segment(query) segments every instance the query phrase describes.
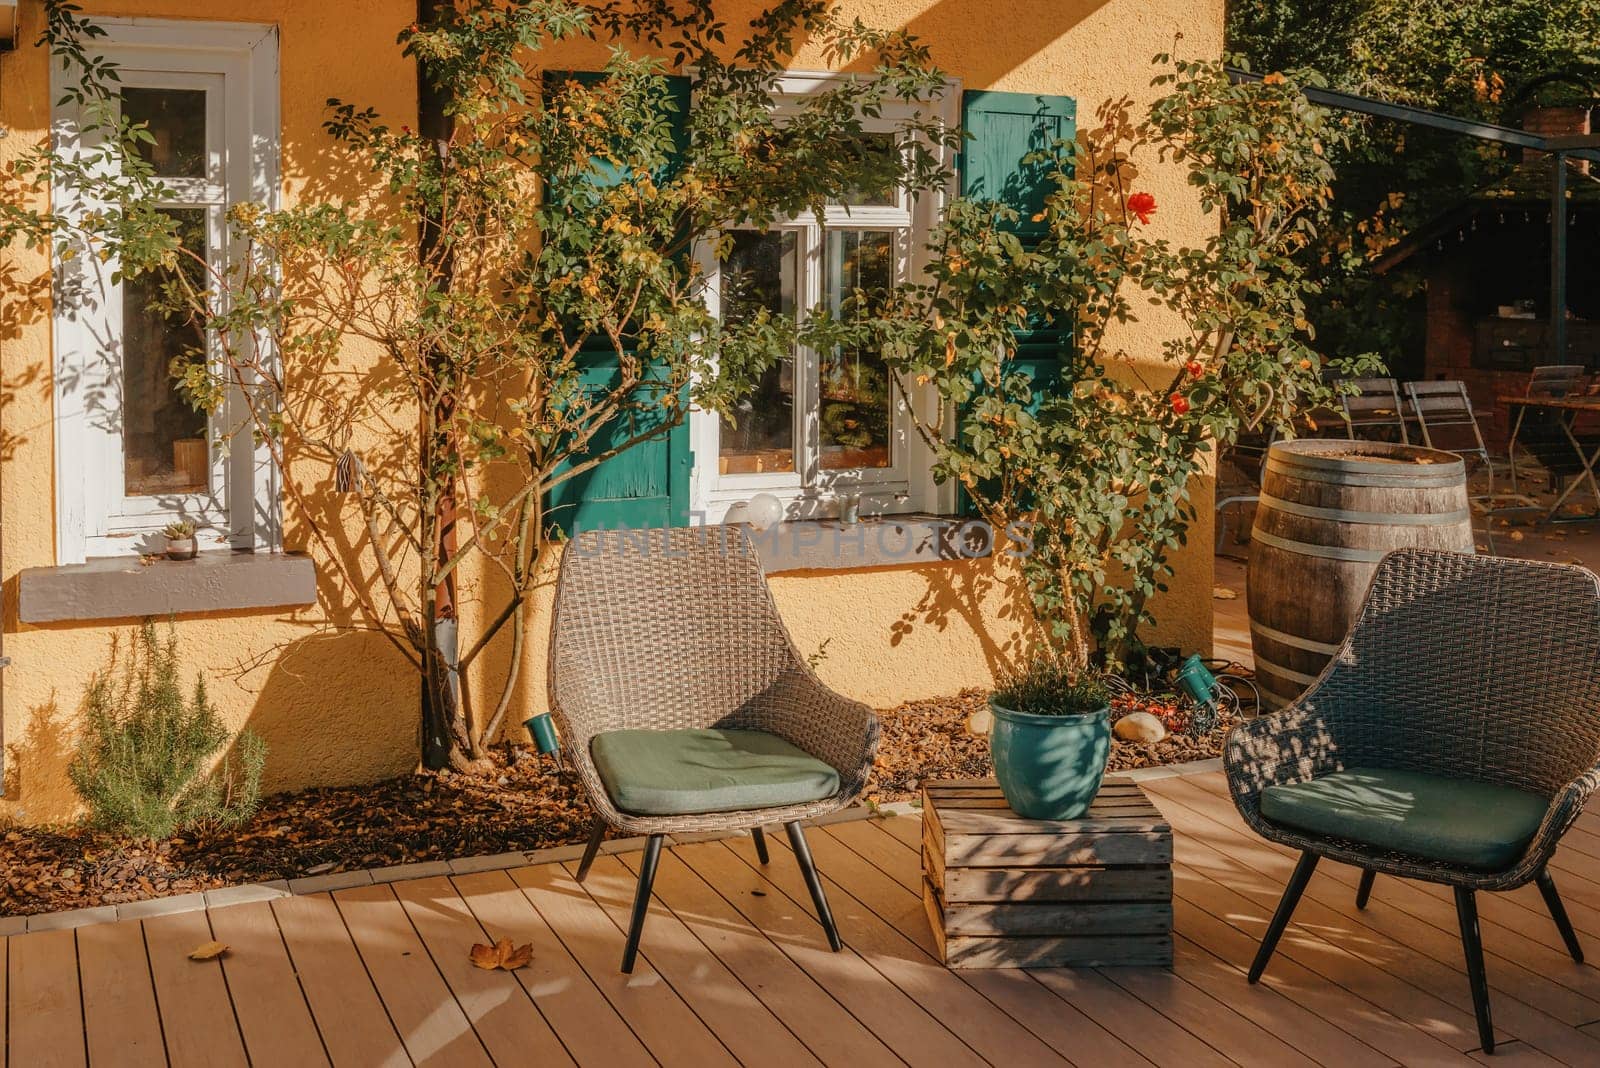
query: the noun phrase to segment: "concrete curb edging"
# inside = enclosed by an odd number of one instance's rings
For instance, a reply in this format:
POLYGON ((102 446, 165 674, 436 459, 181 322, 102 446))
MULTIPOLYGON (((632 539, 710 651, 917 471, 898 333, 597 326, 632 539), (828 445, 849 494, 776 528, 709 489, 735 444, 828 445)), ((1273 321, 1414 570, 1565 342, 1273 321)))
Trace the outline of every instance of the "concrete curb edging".
MULTIPOLYGON (((545 864, 577 862, 584 852, 583 844, 436 861, 414 862, 372 869, 357 869, 314 876, 239 885, 125 903, 22 916, 0 917, 0 938, 35 932, 76 928, 87 925, 153 917, 413 879, 471 874, 545 864)), ((859 804, 805 822, 808 827, 892 816, 920 816, 922 807, 919 801, 900 801, 870 807, 859 804)), ((1113 773, 1141 781, 1220 771, 1220 758, 1113 773)), ((747 836, 745 831, 667 835, 667 845, 683 845, 747 836)), ((647 838, 629 837, 604 841, 600 851, 605 855, 642 851, 647 838)))

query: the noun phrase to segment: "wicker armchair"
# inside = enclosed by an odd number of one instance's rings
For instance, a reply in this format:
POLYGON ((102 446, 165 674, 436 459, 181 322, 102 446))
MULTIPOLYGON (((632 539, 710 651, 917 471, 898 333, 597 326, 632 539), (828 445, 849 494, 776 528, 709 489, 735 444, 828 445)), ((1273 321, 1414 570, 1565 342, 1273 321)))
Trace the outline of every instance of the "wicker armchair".
MULTIPOLYGON (((1583 568, 1435 551, 1403 550, 1387 555, 1377 569, 1360 616, 1327 667, 1306 693, 1287 709, 1237 726, 1227 740, 1224 759, 1230 790, 1244 821, 1263 837, 1303 851, 1248 976, 1258 981, 1320 857, 1363 868, 1356 905, 1366 907, 1377 873, 1453 886, 1482 1047, 1492 1053, 1494 1042, 1474 896, 1477 891, 1506 891, 1535 881, 1572 956, 1581 963, 1582 951, 1546 866, 1558 843, 1600 783, 1600 583, 1583 568), (1290 826, 1262 814, 1265 792, 1364 767, 1439 776, 1474 790, 1510 788, 1532 798, 1523 833, 1506 845, 1508 861, 1491 869, 1439 860, 1290 826)), ((1468 828, 1499 813, 1471 810, 1468 828)))
POLYGON ((776 610, 754 548, 739 527, 697 527, 646 531, 592 531, 579 535, 564 551, 558 582, 550 654, 549 693, 552 712, 597 816, 577 877, 584 878, 609 826, 627 834, 648 836, 622 969, 632 971, 664 834, 751 829, 761 862, 768 860, 762 825, 784 824, 832 949, 842 945, 801 829, 801 822, 850 805, 865 784, 878 740, 878 722, 871 708, 833 693, 820 681, 796 649, 776 610), (591 750, 596 738, 618 731, 684 731, 707 728, 774 736, 837 776, 837 787, 828 796, 768 807, 662 813, 624 809, 611 794, 591 750))

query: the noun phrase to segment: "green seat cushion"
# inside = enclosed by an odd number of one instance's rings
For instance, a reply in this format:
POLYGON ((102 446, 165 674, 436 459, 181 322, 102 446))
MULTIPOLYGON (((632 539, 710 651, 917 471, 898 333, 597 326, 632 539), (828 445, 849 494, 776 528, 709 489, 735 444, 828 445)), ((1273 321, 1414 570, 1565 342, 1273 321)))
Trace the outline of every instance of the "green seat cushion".
POLYGON ((1534 793, 1478 781, 1396 769, 1350 768, 1300 784, 1267 786, 1261 797, 1261 814, 1273 822, 1315 834, 1339 838, 1432 861, 1487 871, 1498 871, 1510 867, 1522 853, 1548 811, 1548 800, 1534 793))
POLYGON ((776 807, 820 800, 834 795, 841 786, 836 770, 774 734, 750 730, 716 729, 681 729, 677 730, 624 730, 601 733, 592 739, 589 751, 612 802, 623 812, 641 815, 678 815, 776 807))

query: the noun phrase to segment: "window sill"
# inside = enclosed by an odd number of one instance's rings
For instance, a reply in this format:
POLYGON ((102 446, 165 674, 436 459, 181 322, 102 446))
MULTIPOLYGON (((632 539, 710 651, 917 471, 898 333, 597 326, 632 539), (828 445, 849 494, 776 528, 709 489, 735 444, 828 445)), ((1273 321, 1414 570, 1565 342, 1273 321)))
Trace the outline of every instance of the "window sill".
POLYGON ((27 624, 136 618, 305 606, 316 602, 316 573, 310 557, 296 554, 211 551, 187 561, 104 558, 73 565, 24 569, 19 576, 19 618, 27 624))
POLYGON ((855 524, 843 524, 837 518, 787 521, 765 532, 749 529, 749 536, 759 552, 765 574, 805 571, 837 571, 983 559, 992 555, 993 543, 985 530, 964 527, 970 521, 962 517, 911 514, 865 517, 855 524))

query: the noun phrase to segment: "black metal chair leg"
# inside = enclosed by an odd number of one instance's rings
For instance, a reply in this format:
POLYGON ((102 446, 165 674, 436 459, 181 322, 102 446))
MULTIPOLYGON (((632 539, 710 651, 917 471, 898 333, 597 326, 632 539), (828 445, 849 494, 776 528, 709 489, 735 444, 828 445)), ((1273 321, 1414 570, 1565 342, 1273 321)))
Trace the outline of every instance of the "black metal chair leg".
POLYGON ((1369 869, 1363 869, 1362 875, 1359 884, 1356 899, 1356 907, 1360 910, 1364 910, 1368 905, 1375 880, 1376 872, 1369 869))
POLYGON ((654 834, 649 837, 641 858, 635 899, 627 942, 624 953, 621 969, 624 974, 632 973, 644 924, 646 919, 663 838, 663 834, 654 834))
POLYGON ((597 854, 605 836, 607 825, 603 819, 597 817, 592 826, 591 833, 575 877, 578 882, 583 882, 597 854))
POLYGON ((1583 951, 1556 887, 1547 869, 1541 870, 1536 879, 1537 884, 1552 917, 1572 958, 1580 964, 1584 961, 1583 951))
POLYGON ((1308 851, 1303 853, 1293 872, 1248 974, 1248 982, 1254 984, 1259 980, 1311 877, 1320 858, 1315 854, 1308 851))
POLYGON ((827 901, 824 889, 805 839, 799 822, 790 822, 786 827, 790 843, 811 895, 820 921, 825 931, 831 949, 836 952, 843 947, 827 901))
POLYGON ((764 865, 769 864, 769 854, 763 828, 759 826, 751 827, 751 835, 753 839, 756 852, 760 863, 764 865))
POLYGON ((1488 989, 1485 972, 1474 890, 1456 886, 1454 891, 1458 917, 1481 1046, 1484 1053, 1492 1053, 1495 1048, 1488 989))

